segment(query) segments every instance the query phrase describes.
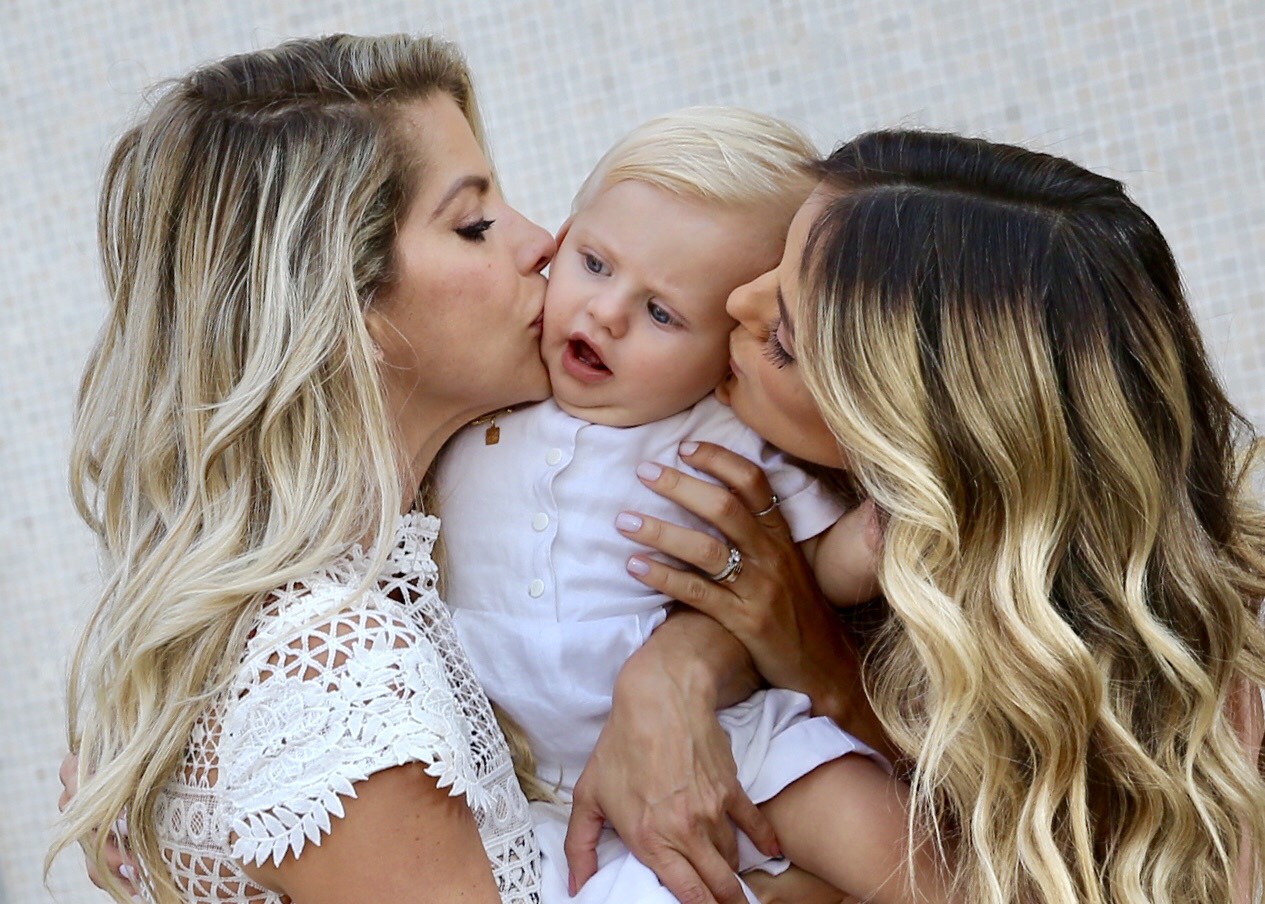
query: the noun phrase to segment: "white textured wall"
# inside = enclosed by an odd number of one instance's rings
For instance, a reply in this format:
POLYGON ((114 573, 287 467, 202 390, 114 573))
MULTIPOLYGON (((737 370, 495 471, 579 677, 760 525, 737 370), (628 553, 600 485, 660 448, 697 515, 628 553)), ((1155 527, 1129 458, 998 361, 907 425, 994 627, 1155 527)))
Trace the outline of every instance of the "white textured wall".
MULTIPOLYGON (((511 200, 549 228, 559 225, 577 182, 611 140, 645 117, 686 104, 726 102, 756 107, 798 121, 825 147, 864 128, 903 124, 963 130, 1063 154, 1127 182, 1169 235, 1186 276, 1197 313, 1234 399, 1256 423, 1265 425, 1265 163, 1265 4, 1261 0, 1022 2, 1011 0, 910 0, 906 2, 699 0, 692 2, 428 2, 424 0, 0 0, 0 572, 5 623, 0 637, 0 903, 46 900, 39 869, 57 794, 56 768, 63 746, 60 692, 67 650, 95 590, 96 570, 90 539, 69 508, 64 474, 71 401, 79 370, 104 309, 94 250, 94 195, 109 147, 133 114, 145 86, 210 58, 318 32, 438 31, 463 44, 477 73, 496 158, 511 200)), ((69 855, 52 874, 51 892, 57 901, 98 901, 69 855)))

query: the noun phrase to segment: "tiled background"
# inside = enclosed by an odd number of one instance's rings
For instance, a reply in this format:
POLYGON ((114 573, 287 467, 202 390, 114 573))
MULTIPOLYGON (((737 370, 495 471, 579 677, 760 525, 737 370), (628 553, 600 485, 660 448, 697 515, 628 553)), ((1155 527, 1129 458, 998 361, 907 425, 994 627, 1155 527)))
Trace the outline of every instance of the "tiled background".
MULTIPOLYGON (((540 223, 557 227, 581 177, 613 138, 647 116, 687 104, 728 101, 773 112, 803 124, 824 148, 863 128, 912 123, 973 132, 1061 153, 1126 181, 1168 234, 1183 267, 1199 317, 1232 396, 1258 425, 1265 421, 1265 0, 1019 0, 768 0, 481 2, 403 0, 0 0, 0 537, 4 624, 0 636, 0 903, 47 900, 39 869, 57 794, 56 766, 64 746, 60 696, 67 650, 94 592, 96 568, 91 542, 69 507, 64 472, 72 394, 104 306, 94 251, 94 197, 108 148, 137 109, 143 88, 200 61, 305 33, 437 30, 462 43, 478 76, 495 154, 509 197, 540 223)), ((63 902, 100 900, 79 874, 77 857, 65 856, 51 877, 51 895, 63 902)))

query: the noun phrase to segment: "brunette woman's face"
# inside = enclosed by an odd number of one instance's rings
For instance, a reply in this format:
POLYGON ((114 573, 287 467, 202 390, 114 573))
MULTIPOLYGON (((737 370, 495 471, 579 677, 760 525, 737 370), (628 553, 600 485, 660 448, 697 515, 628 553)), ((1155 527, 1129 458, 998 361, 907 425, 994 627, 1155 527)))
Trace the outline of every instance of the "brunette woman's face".
POLYGON ((414 162, 418 185, 398 227, 393 279, 377 293, 368 315, 371 334, 382 350, 382 368, 391 406, 402 421, 460 423, 505 406, 547 397, 550 385, 539 353, 545 281, 541 272, 556 250, 551 235, 507 205, 494 182, 491 167, 458 105, 448 94, 440 93, 402 108, 398 130, 414 162))
POLYGON ((828 198, 815 191, 796 214, 790 226, 782 260, 776 269, 731 292, 726 310, 739 324, 730 337, 732 375, 717 390, 718 397, 729 404, 740 419, 776 446, 801 459, 834 468, 846 467, 843 456, 801 377, 795 351, 795 331, 800 305, 799 271, 807 236, 814 221, 822 212, 828 198))

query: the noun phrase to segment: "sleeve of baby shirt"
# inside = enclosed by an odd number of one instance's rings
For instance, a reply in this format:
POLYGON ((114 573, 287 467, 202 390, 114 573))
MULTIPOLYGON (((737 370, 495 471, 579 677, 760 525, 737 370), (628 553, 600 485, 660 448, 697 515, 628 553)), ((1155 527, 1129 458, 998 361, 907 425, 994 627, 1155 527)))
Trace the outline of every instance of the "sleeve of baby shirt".
POLYGON ((834 524, 846 512, 846 506, 818 481, 779 450, 767 443, 761 442, 755 459, 765 472, 779 501, 779 509, 787 521, 794 541, 798 543, 818 535, 834 524))

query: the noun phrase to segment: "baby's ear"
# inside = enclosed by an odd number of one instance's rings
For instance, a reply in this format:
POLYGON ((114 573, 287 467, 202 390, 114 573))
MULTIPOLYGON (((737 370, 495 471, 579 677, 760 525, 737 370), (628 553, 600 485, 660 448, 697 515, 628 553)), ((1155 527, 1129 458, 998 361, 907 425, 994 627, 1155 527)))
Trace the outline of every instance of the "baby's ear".
POLYGON ((560 227, 555 237, 555 245, 560 249, 570 228, 571 228, 574 218, 574 214, 568 217, 560 227))

